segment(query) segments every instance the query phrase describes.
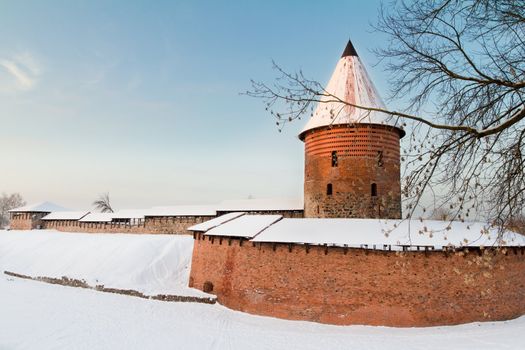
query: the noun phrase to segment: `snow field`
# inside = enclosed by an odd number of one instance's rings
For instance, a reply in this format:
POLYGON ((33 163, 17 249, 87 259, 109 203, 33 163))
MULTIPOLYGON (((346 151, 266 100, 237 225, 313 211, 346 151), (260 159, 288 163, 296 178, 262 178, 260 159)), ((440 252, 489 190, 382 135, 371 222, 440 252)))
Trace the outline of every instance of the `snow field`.
POLYGON ((86 281, 90 286, 101 285, 111 288, 132 289, 148 295, 167 294, 186 296, 210 296, 198 290, 188 288, 193 241, 192 236, 172 235, 95 234, 67 233, 49 230, 33 231, 4 231, 0 233, 0 269, 34 277, 40 276, 56 278, 67 277, 86 281))
MULTIPOLYGON (((456 349, 523 349, 521 334, 525 332, 525 317, 505 322, 477 323, 455 326, 423 328, 395 328, 364 326, 335 326, 299 321, 289 321, 247 314, 230 310, 218 304, 176 303, 142 299, 122 295, 102 293, 91 290, 53 285, 15 278, 0 273, 0 349, 233 349, 243 350, 256 349, 365 349, 369 350, 456 349)), ((63 233, 51 231, 0 231, 0 271, 9 270, 27 275, 84 279, 91 284, 104 284, 108 287, 138 290, 150 294, 199 293, 187 287, 192 248, 192 238, 185 236, 63 233)))

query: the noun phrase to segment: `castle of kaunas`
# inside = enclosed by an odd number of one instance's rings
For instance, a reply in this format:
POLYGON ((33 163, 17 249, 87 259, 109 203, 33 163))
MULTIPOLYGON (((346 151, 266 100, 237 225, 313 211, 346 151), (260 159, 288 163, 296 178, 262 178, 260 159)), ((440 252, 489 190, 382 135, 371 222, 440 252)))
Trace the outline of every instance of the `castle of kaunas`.
MULTIPOLYGON (((305 143, 304 200, 258 200, 226 201, 215 206, 158 207, 145 210, 129 210, 109 214, 67 211, 51 203, 41 203, 11 210, 11 229, 54 229, 67 232, 193 234, 194 246, 189 285, 215 295, 220 303, 233 309, 261 315, 342 325, 361 324, 410 327, 457 324, 466 322, 511 319, 525 314, 525 237, 511 232, 500 233, 477 223, 402 220, 400 173, 400 140, 406 134, 396 122, 380 112, 367 112, 347 105, 343 107, 327 100, 319 105, 298 137, 305 143)), ((337 64, 326 90, 352 104, 383 108, 383 104, 354 47, 349 42, 337 64)))

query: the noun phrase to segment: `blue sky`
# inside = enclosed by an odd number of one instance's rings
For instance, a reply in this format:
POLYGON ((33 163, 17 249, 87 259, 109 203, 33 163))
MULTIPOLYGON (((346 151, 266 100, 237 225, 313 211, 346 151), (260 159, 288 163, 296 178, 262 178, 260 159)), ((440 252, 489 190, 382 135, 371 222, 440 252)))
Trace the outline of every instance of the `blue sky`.
POLYGON ((301 197, 303 185, 303 144, 296 138, 303 121, 290 125, 280 134, 260 101, 238 94, 250 88, 250 78, 271 82, 275 76, 271 69, 272 58, 289 71, 301 69, 309 77, 326 83, 349 37, 353 41, 380 93, 387 95, 386 75, 370 50, 384 43, 384 37, 372 31, 369 23, 376 20, 379 1, 0 1, 0 182, 0 192, 20 192, 28 202, 50 200, 71 208, 87 208, 99 193, 109 192, 117 209, 186 203, 212 203, 225 199, 253 197, 301 197))

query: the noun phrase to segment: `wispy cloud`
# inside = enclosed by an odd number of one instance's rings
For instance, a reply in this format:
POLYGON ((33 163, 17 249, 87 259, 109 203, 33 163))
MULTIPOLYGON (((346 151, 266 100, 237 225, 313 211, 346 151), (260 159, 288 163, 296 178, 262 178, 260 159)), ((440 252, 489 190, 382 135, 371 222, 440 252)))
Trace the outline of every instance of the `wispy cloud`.
POLYGON ((22 53, 9 58, 0 58, 0 73, 3 71, 8 74, 0 74, 0 84, 3 90, 25 90, 25 91, 33 89, 37 84, 41 71, 39 65, 32 55, 28 53, 22 53))

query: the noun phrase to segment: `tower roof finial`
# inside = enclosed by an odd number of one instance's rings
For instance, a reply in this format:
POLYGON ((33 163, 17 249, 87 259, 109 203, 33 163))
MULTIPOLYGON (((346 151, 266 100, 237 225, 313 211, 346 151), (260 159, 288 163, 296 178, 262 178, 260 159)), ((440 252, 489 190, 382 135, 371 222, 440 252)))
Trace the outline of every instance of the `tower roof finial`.
POLYGON ((349 40, 343 53, 341 57, 352 56, 358 56, 358 55, 351 41, 352 40, 349 40))

